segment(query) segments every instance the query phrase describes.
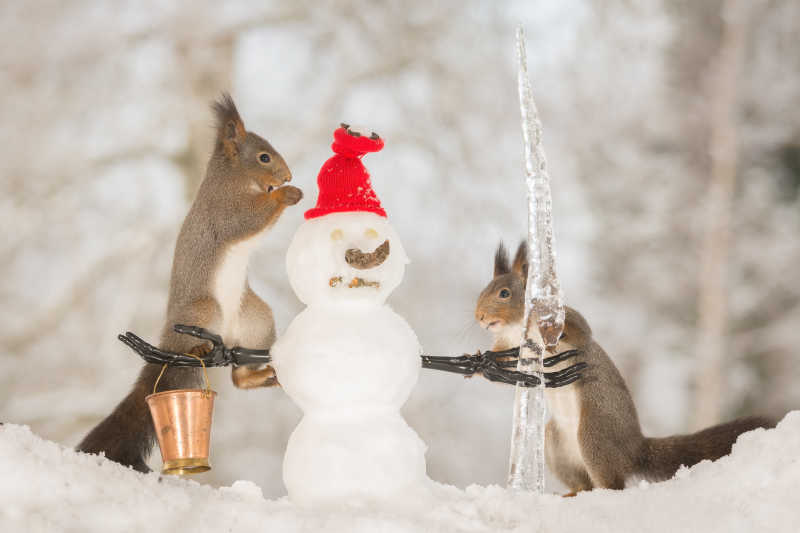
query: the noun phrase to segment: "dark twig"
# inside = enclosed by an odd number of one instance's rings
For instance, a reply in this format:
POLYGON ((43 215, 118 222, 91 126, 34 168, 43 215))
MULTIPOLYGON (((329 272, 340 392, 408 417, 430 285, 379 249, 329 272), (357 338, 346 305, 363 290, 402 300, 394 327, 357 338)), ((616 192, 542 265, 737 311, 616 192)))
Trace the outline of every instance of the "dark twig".
MULTIPOLYGON (((500 351, 489 351, 453 357, 422 355, 422 368, 451 372, 467 376, 479 374, 492 381, 510 384, 520 384, 527 387, 539 386, 540 382, 543 375, 546 387, 553 388, 569 385, 582 377, 581 371, 587 367, 586 362, 579 362, 559 371, 527 374, 516 370, 519 353, 519 348, 500 351)), ((220 336, 203 328, 178 324, 173 327, 176 332, 192 336, 212 344, 212 348, 208 353, 200 358, 206 367, 236 366, 254 364, 266 364, 272 361, 268 350, 256 350, 239 347, 227 348, 220 336)), ((130 331, 117 337, 149 363, 177 366, 201 366, 200 360, 189 355, 161 349, 145 341, 130 331)), ((550 367, 558 363, 581 354, 580 350, 569 350, 544 359, 543 366, 550 367)))

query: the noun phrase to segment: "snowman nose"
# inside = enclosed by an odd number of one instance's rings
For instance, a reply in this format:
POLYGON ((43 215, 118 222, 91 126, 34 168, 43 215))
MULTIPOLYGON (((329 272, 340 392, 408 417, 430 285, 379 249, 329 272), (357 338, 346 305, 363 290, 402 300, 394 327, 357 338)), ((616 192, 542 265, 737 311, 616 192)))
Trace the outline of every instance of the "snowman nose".
POLYGON ((371 269, 379 266, 385 261, 389 254, 390 250, 389 241, 385 240, 381 245, 372 252, 367 253, 355 248, 348 249, 345 253, 345 261, 352 267, 361 270, 371 269))

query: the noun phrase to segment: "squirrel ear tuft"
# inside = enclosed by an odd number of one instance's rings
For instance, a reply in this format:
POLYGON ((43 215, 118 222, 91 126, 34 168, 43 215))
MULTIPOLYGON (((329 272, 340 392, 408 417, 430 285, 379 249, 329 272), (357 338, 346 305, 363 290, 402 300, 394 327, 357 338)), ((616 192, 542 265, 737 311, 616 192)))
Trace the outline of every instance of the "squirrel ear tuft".
POLYGON ((511 271, 509 264, 509 255, 502 241, 498 245, 494 260, 494 277, 510 273, 511 271))
POLYGON ((223 93, 219 99, 212 104, 213 111, 216 118, 217 136, 217 144, 221 146, 229 156, 234 156, 238 154, 239 150, 239 145, 244 139, 246 135, 246 131, 232 97, 227 93, 223 93))
POLYGON ((515 256, 512 267, 513 272, 519 275, 522 279, 523 283, 527 282, 528 270, 528 250, 527 241, 523 240, 520 244, 516 253, 515 256))

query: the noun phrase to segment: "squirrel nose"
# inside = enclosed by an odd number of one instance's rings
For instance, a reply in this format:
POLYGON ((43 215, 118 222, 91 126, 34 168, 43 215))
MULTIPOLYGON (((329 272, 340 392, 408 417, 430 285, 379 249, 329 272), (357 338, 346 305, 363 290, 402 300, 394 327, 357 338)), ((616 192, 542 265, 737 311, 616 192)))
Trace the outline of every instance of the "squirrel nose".
POLYGON ((485 317, 485 314, 481 314, 480 317, 480 322, 483 322, 485 317))

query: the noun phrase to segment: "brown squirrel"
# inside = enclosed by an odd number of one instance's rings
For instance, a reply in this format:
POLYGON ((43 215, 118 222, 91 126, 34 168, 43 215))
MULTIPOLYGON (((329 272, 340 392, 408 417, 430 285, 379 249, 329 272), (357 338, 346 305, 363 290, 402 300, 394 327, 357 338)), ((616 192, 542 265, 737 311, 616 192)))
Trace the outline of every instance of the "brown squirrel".
MULTIPOLYGON (((266 349, 275 341, 274 319, 270 307, 251 290, 247 280, 247 268, 250 255, 262 234, 276 222, 285 208, 298 202, 303 196, 298 188, 284 184, 291 180, 291 174, 282 156, 263 138, 246 130, 231 96, 224 94, 212 107, 216 118, 217 133, 215 147, 195 199, 183 223, 175 247, 165 325, 161 333, 160 347, 175 352, 203 355, 210 349, 208 344, 173 331, 173 323, 194 324, 219 332, 227 343, 266 349)), ((106 419, 93 428, 76 449, 91 453, 105 452, 107 458, 143 472, 149 471, 146 462, 154 443, 154 430, 145 398, 152 390, 161 367, 155 364, 146 364, 130 392, 106 419)), ((159 391, 195 387, 200 384, 200 368, 168 367, 161 378, 159 391)), ((256 369, 243 366, 232 369, 232 379, 238 388, 277 385, 273 368, 256 369)))
MULTIPOLYGON (((565 361, 547 370, 557 370, 568 364, 582 362, 588 363, 581 379, 567 387, 546 389, 545 394, 552 417, 546 427, 545 457, 549 468, 572 491, 569 495, 595 488, 624 489, 627 482, 638 479, 659 481, 671 478, 681 465, 691 466, 705 459, 714 460, 730 453, 732 446, 740 434, 759 427, 772 428, 776 422, 765 418, 755 417, 742 418, 691 434, 660 438, 648 438, 642 434, 635 405, 626 385, 616 366, 593 338, 589 324, 577 310, 567 307, 564 331, 555 349, 555 353, 575 350, 574 362, 565 361)), ((479 296, 475 316, 482 326, 493 334, 495 352, 519 346, 521 340, 527 272, 527 244, 522 242, 511 265, 507 252, 501 243, 495 255, 494 278, 479 296)))

